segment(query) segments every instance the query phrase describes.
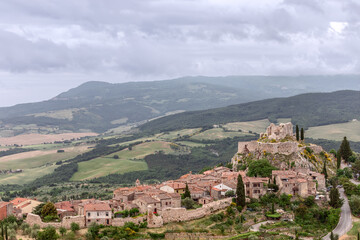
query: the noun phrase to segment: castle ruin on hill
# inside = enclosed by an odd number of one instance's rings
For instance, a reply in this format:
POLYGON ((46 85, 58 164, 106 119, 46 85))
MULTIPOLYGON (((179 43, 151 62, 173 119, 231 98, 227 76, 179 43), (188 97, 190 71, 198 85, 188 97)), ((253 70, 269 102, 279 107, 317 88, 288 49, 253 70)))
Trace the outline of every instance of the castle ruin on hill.
POLYGON ((237 169, 238 165, 244 163, 251 158, 253 160, 266 158, 274 165, 280 169, 299 167, 317 170, 321 166, 320 162, 316 162, 315 155, 318 155, 325 150, 320 146, 296 141, 293 131, 293 124, 289 122, 290 123, 281 123, 278 125, 272 124, 267 128, 265 133, 261 133, 260 137, 257 141, 243 142, 238 142, 238 151, 232 159, 233 168, 237 169), (306 153, 312 154, 310 156, 304 155, 306 153))

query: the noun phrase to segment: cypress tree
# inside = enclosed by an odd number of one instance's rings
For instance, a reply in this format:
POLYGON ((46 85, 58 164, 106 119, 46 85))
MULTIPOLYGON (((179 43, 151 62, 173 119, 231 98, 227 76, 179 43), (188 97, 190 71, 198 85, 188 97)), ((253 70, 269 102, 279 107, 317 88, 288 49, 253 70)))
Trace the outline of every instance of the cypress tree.
POLYGON ((237 206, 245 207, 245 189, 244 184, 242 178, 243 177, 239 174, 237 183, 236 194, 236 202, 237 206))
POLYGON ((188 187, 188 186, 187 182, 186 185, 184 194, 184 198, 191 198, 191 194, 188 187))
POLYGON ((357 240, 360 240, 360 233, 358 232, 357 236, 357 240))
POLYGON ((331 232, 330 237, 331 240, 335 240, 335 238, 333 232, 331 232))
POLYGON ((341 154, 339 149, 336 155, 337 161, 337 169, 340 169, 341 165, 341 154))
POLYGON ((296 140, 299 141, 300 140, 299 133, 299 127, 300 126, 296 125, 296 140))
POLYGON ((301 140, 304 141, 304 130, 305 129, 301 128, 301 140))
POLYGON ((271 213, 272 214, 276 213, 275 212, 274 202, 272 202, 271 213))
POLYGON ((7 224, 5 224, 5 240, 8 240, 8 233, 7 224))
POLYGON ((330 201, 329 203, 331 207, 336 208, 340 208, 342 204, 342 202, 340 198, 340 195, 338 190, 334 185, 330 192, 330 201))
POLYGON ((324 161, 323 171, 322 169, 322 174, 324 174, 326 180, 328 177, 326 166, 326 158, 324 161))
POLYGON ((340 152, 341 157, 346 161, 344 162, 348 162, 349 159, 352 155, 353 154, 351 149, 350 146, 349 141, 348 143, 347 137, 344 137, 344 138, 342 142, 339 150, 340 152))

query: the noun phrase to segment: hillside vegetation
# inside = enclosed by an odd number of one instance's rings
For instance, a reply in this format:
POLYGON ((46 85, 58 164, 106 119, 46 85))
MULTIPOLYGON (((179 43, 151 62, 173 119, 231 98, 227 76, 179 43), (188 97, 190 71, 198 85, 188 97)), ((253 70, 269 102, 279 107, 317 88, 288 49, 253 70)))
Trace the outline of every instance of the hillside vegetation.
POLYGON ((287 98, 279 98, 263 100, 254 102, 241 104, 220 108, 182 113, 157 119, 140 126, 140 130, 150 133, 165 131, 169 131, 186 128, 194 128, 211 126, 215 124, 224 124, 232 122, 260 120, 263 119, 268 119, 272 122, 277 122, 277 118, 291 118, 293 123, 305 127, 310 127, 347 122, 354 119, 360 119, 360 91, 339 91, 331 93, 312 93, 299 95, 287 98))

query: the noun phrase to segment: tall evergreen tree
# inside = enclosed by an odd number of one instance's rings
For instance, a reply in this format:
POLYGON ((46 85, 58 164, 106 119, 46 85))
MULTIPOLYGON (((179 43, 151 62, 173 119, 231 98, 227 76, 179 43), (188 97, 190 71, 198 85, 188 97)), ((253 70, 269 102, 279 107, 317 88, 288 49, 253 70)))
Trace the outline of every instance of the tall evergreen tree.
POLYGON ((341 165, 341 155, 340 150, 338 150, 336 155, 337 161, 337 169, 340 169, 341 165))
POLYGON ((183 196, 185 197, 183 198, 191 198, 191 194, 187 183, 186 184, 185 191, 183 196))
POLYGON ((360 240, 360 233, 358 232, 357 236, 357 240, 360 240))
POLYGON ((342 200, 340 199, 340 195, 338 190, 335 185, 334 187, 333 185, 333 187, 330 192, 330 201, 329 203, 331 207, 336 208, 340 208, 342 205, 342 200))
POLYGON ((305 129, 301 128, 301 140, 304 141, 304 130, 305 129))
POLYGON ((339 150, 340 152, 341 157, 346 161, 344 162, 348 162, 349 159, 352 155, 353 154, 351 149, 350 144, 347 139, 347 137, 344 137, 343 141, 342 142, 339 150))
POLYGON ((326 161, 327 161, 325 158, 322 172, 322 174, 324 174, 326 180, 328 177, 326 166, 326 161))
POLYGON ((242 177, 239 173, 237 184, 236 195, 236 202, 237 206, 245 207, 245 189, 242 177))
POLYGON ((296 140, 299 141, 300 140, 299 131, 299 127, 300 126, 296 125, 296 140))

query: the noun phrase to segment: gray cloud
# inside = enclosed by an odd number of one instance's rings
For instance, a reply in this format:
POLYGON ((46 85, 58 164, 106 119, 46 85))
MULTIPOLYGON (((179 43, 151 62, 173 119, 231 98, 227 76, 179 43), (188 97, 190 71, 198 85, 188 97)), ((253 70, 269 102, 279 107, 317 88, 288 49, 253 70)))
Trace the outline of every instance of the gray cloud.
MULTIPOLYGON (((225 0, 106 0, 65 0, 59 1, 37 0, 5 0, 0 2, 1 13, 0 18, 0 83, 5 83, 8 88, 30 81, 32 86, 48 86, 48 91, 37 94, 44 99, 50 95, 88 80, 101 80, 114 82, 161 79, 188 75, 278 75, 319 74, 356 74, 360 73, 359 62, 360 51, 358 45, 360 34, 359 4, 355 1, 321 0, 269 0, 247 1, 225 0)), ((17 101, 10 99, 3 89, 1 106, 31 100, 31 94, 25 95, 17 101)))

